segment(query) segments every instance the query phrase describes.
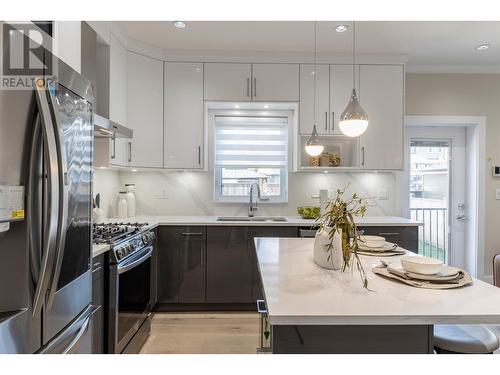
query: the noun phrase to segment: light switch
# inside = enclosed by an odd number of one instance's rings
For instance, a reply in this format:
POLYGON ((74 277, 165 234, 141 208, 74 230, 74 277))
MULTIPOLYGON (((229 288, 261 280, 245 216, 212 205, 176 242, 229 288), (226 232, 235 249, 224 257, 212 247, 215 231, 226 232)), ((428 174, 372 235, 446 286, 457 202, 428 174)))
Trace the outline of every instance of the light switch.
POLYGON ((495 192, 495 196, 496 200, 500 200, 500 189, 496 189, 495 192))

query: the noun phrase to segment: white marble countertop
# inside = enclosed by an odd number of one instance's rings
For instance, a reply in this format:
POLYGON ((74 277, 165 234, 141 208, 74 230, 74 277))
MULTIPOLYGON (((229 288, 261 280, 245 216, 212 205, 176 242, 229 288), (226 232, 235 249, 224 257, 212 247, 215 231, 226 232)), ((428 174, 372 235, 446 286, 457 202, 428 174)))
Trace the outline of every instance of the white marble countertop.
MULTIPOLYGON (((182 225, 205 226, 296 226, 313 226, 316 220, 303 219, 297 216, 285 216, 286 221, 217 221, 217 216, 167 216, 145 215, 139 215, 134 217, 125 219, 121 218, 109 218, 105 222, 146 222, 152 227, 159 225, 182 225)), ((421 222, 406 218, 391 216, 368 216, 357 219, 357 223, 361 226, 417 226, 424 224, 421 222)))
MULTIPOLYGON (((411 325, 477 323, 500 324, 500 289, 476 279, 473 284, 459 289, 441 290, 420 289, 383 278, 371 272, 372 266, 379 263, 379 257, 360 256, 369 280, 370 291, 363 289, 359 275, 355 269, 352 275, 323 269, 313 262, 313 247, 314 239, 288 238, 255 238, 256 250, 271 324, 278 325, 411 325)), ((383 258, 390 262, 398 259, 398 257, 383 258)))
POLYGON ((93 258, 94 258, 106 252, 110 249, 110 246, 107 244, 93 244, 93 258))

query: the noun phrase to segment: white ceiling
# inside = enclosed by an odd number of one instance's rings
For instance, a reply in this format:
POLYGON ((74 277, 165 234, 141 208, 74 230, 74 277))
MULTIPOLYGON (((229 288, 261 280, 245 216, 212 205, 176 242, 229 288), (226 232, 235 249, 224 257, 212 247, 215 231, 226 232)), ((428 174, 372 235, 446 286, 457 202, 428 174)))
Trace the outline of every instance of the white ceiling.
MULTIPOLYGON (((497 68, 500 72, 500 22, 429 22, 403 22, 361 21, 356 23, 357 52, 361 54, 402 54, 408 57, 408 66, 444 68, 451 71, 461 68, 478 71, 497 68), (490 49, 483 51, 476 51, 474 47, 484 43, 492 44, 490 49)), ((264 22, 260 21, 230 22, 219 22, 197 21, 187 22, 187 28, 180 30, 174 28, 171 21, 125 21, 119 23, 127 37, 164 49, 187 50, 265 51, 280 52, 314 52, 314 23, 300 21, 264 22)), ((351 26, 352 22, 334 21, 330 22, 318 22, 317 31, 318 53, 349 53, 352 49, 352 26, 347 32, 338 33, 333 30, 337 24, 346 24, 351 26)))

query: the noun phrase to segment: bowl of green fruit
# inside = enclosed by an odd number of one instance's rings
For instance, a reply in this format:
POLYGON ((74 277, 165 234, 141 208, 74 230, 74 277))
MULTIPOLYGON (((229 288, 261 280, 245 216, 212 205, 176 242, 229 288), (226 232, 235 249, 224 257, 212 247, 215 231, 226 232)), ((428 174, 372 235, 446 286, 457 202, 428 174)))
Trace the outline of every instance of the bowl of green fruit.
POLYGON ((297 209, 299 215, 304 219, 315 219, 319 217, 320 213, 320 207, 314 206, 302 206, 297 209))

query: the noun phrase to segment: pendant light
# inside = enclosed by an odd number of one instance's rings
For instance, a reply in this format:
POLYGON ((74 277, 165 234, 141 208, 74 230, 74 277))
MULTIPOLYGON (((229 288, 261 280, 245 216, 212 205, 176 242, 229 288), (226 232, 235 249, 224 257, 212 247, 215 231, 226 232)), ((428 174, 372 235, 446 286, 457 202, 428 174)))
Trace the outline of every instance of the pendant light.
POLYGON ((307 154, 311 156, 318 156, 324 151, 324 147, 319 138, 316 128, 316 83, 317 75, 316 73, 317 69, 316 65, 317 51, 317 23, 315 20, 314 25, 314 69, 313 73, 314 77, 313 86, 313 128, 311 136, 307 140, 305 144, 305 149, 307 154))
POLYGON ((353 88, 350 100, 346 108, 340 117, 339 127, 341 132, 345 135, 351 137, 355 137, 359 136, 365 132, 369 124, 368 117, 366 113, 361 106, 358 99, 355 86, 355 23, 353 20, 353 52, 352 56, 353 76, 353 88))

